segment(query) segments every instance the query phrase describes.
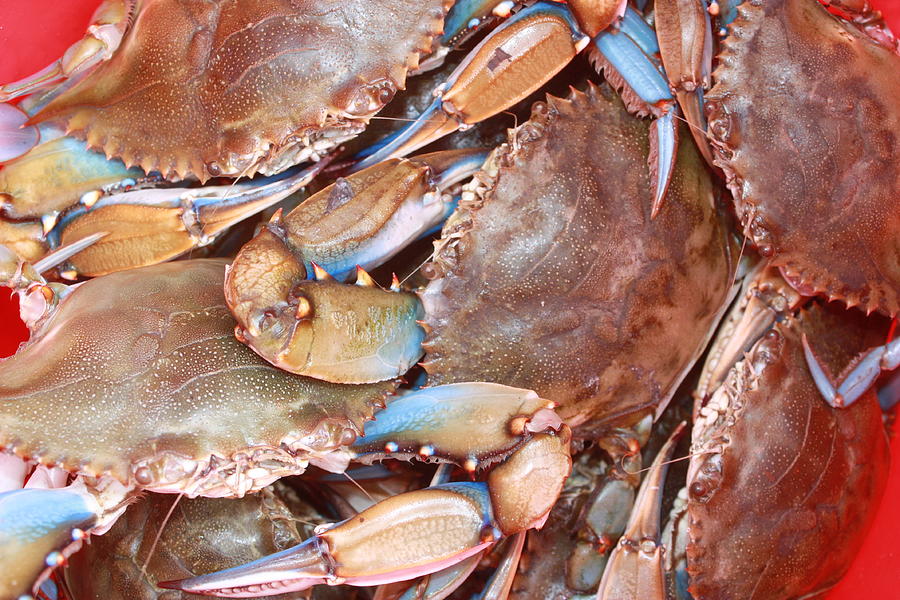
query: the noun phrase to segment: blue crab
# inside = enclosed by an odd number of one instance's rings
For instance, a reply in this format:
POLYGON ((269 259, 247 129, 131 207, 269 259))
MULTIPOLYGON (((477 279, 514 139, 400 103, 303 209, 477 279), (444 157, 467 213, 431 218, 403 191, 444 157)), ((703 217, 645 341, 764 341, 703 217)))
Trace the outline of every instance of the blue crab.
MULTIPOLYGON (((0 562, 8 566, 0 580, 0 595, 17 597, 37 588, 48 566, 56 566, 81 545, 86 533, 103 531, 144 491, 212 497, 241 497, 287 475, 302 473, 310 463, 340 472, 352 456, 348 447, 363 431, 363 424, 397 387, 395 381, 345 387, 279 371, 237 342, 222 292, 225 262, 217 260, 185 261, 126 271, 91 280, 74 288, 45 282, 32 268, 1 247, 3 275, 20 289, 31 316, 33 339, 14 356, 0 363, 0 446, 5 452, 76 475, 74 483, 60 489, 23 489, 0 494, 0 562)), ((549 509, 569 469, 568 430, 536 393, 482 382, 434 388, 396 400, 392 415, 419 415, 440 400, 443 425, 430 432, 401 426, 394 432, 414 442, 417 436, 437 436, 438 451, 489 463, 500 461, 490 472, 491 484, 452 484, 430 490, 424 504, 460 509, 467 523, 445 542, 451 551, 460 536, 478 539, 500 519, 505 527, 530 527, 549 509), (502 499, 504 486, 521 486, 522 462, 535 453, 547 471, 525 471, 524 479, 547 489, 526 511, 522 506, 491 506, 490 488, 502 499), (474 413, 479 415, 479 447, 447 444, 474 413)), ((420 527, 414 519, 431 519, 427 511, 412 514, 411 528, 420 527)), ((357 545, 350 540, 344 550, 353 553, 357 545)))
MULTIPOLYGON (((249 3, 238 11, 211 2, 193 7, 167 1, 108 0, 99 8, 88 34, 53 65, 29 78, 3 87, 0 99, 33 93, 22 103, 30 118, 24 130, 14 118, 3 130, 12 141, 31 131, 35 148, 0 171, 0 198, 6 218, 41 220, 43 230, 5 225, 0 241, 15 243, 34 260, 59 240, 103 227, 112 234, 93 253, 105 246, 119 252, 120 260, 79 257, 63 270, 70 276, 91 276, 168 259, 211 238, 205 234, 173 243, 181 228, 165 224, 168 249, 154 254, 147 239, 126 229, 153 220, 160 207, 171 208, 200 193, 174 189, 167 194, 118 196, 118 191, 170 181, 275 174, 296 163, 313 160, 362 131, 368 122, 403 86, 408 72, 430 53, 433 64, 492 15, 509 15, 509 2, 457 2, 446 0, 427 2, 340 3, 319 11, 314 3, 249 3), (176 29, 167 15, 188 14, 176 29), (370 33, 391 31, 391 39, 370 33), (54 177, 35 177, 35 173, 53 172, 54 177)), ((489 118, 529 95, 564 67, 593 37, 592 56, 621 90, 633 112, 661 117, 651 134, 655 212, 670 181, 675 152, 674 102, 660 69, 653 32, 625 2, 581 2, 566 5, 542 1, 517 11, 479 45, 453 75, 435 105, 408 132, 360 162, 357 169, 405 153, 444 133, 489 118), (420 125, 429 125, 438 106, 447 123, 413 143, 404 142, 420 125), (491 55, 511 51, 508 64, 493 65, 491 55)), ((234 197, 235 220, 259 211, 259 203, 234 197)), ((5 158, 14 154, 11 140, 5 158)))
MULTIPOLYGON (((356 285, 338 283, 318 264, 311 265, 317 280, 306 280, 307 263, 318 244, 304 244, 300 218, 290 215, 276 219, 238 253, 226 281, 226 296, 239 321, 237 336, 279 366, 312 376, 346 382, 370 381, 399 376, 425 352, 429 390, 479 380, 542 390, 579 437, 596 439, 618 465, 633 464, 640 436, 632 431, 660 411, 707 341, 731 294, 736 249, 725 221, 715 207, 713 185, 693 144, 682 144, 666 202, 655 219, 651 217, 652 182, 644 166, 649 152, 648 124, 630 116, 611 90, 590 85, 586 91, 535 105, 531 121, 511 132, 508 144, 494 152, 464 191, 460 205, 445 225, 432 263, 423 270, 433 279, 420 296, 377 288, 362 271, 356 285), (676 340, 671 357, 643 351, 640 335, 676 340), (630 259, 612 252, 626 239, 633 249, 630 259), (575 157, 568 148, 594 145, 596 151, 575 157), (701 302, 685 313, 677 295, 701 302), (610 239, 598 239, 593 232, 606 226, 610 239), (524 223, 532 235, 525 244, 519 234, 524 223), (604 177, 608 169, 625 174, 617 178, 604 177), (617 153, 604 149, 615 139, 617 153), (513 212, 522 219, 501 218, 513 212), (486 290, 481 296, 465 288, 486 290)), ((176 588, 199 593, 235 596, 353 580, 336 553, 344 525, 322 531, 296 549, 234 569, 173 584, 176 588)), ((403 399, 381 412, 353 447, 359 461, 372 460, 370 453, 387 448, 403 457, 419 454, 424 450, 396 433, 391 412, 403 399)), ((409 577, 386 556, 385 577, 381 583, 409 577)), ((483 462, 463 453, 454 461, 466 471, 480 470, 483 462)), ((337 188, 327 188, 307 201, 312 208, 327 201, 337 188)), ((426 454, 434 458, 453 441, 429 443, 426 454)), ((358 516, 366 522, 382 513, 381 502, 358 516)), ((458 564, 484 547, 477 543, 453 559, 458 564)), ((522 544, 517 536, 507 551, 517 556, 522 544)), ((420 419, 429 424, 434 417, 429 411, 420 419)))

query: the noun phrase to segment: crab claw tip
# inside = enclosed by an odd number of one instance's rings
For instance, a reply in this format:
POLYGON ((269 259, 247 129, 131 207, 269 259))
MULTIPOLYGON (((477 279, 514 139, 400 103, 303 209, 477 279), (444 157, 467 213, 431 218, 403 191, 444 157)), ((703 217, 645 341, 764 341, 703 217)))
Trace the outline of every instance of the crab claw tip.
POLYGON ((209 596, 245 598, 274 595, 303 590, 317 584, 324 583, 329 576, 324 555, 326 551, 324 543, 317 537, 313 537, 296 546, 243 565, 208 574, 180 580, 171 580, 158 583, 158 587, 209 596))

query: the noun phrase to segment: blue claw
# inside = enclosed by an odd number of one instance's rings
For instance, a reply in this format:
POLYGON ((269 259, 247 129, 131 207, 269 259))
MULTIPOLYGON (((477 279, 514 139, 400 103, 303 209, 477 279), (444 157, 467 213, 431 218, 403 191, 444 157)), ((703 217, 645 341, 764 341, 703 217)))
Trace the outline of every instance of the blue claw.
POLYGON ((628 7, 619 26, 619 30, 630 38, 649 56, 657 55, 660 51, 657 39, 656 33, 641 17, 634 9, 628 7))
POLYGON ((805 335, 802 339, 804 353, 809 370, 818 389, 828 404, 836 408, 843 408, 851 405, 873 384, 882 371, 891 371, 900 367, 900 337, 887 344, 873 349, 864 354, 853 369, 846 375, 836 388, 831 377, 820 364, 805 335))
POLYGON ((659 51, 655 34, 630 8, 618 31, 608 30, 600 33, 594 40, 595 48, 615 73, 606 73, 623 86, 623 98, 630 111, 640 114, 653 114, 658 117, 651 127, 650 138, 650 170, 654 196, 651 208, 651 218, 656 216, 661 208, 675 165, 678 143, 676 116, 677 105, 661 67, 652 56, 659 51))
POLYGON ((503 2, 496 0, 457 0, 453 5, 444 20, 444 32, 441 38, 441 45, 451 47, 463 41, 481 25, 496 15, 495 10, 500 6, 502 14, 509 11, 501 9, 514 4, 507 0, 503 2))
POLYGON ((437 572, 476 554, 502 535, 495 522, 488 485, 483 482, 459 482, 430 487, 383 500, 354 517, 323 531, 294 547, 237 567, 184 580, 157 583, 159 587, 207 595, 250 597, 300 591, 312 586, 340 580, 347 585, 379 585, 437 572), (429 526, 437 516, 428 510, 442 510, 453 520, 453 539, 443 545, 439 535, 427 548, 434 556, 425 557, 409 552, 384 552, 383 540, 390 536, 401 541, 413 531, 421 533, 423 526, 429 526), (461 548, 459 540, 465 541, 461 548))
POLYGON ((364 463, 390 455, 441 459, 461 465, 472 472, 485 461, 492 462, 512 452, 523 439, 510 431, 510 422, 518 416, 524 416, 538 428, 559 423, 558 417, 547 408, 547 401, 541 399, 533 392, 491 383, 459 383, 421 389, 404 395, 392 401, 387 408, 377 413, 375 421, 366 424, 364 437, 358 438, 351 448, 364 463))
POLYGON ((378 143, 376 151, 360 153, 365 157, 351 168, 350 172, 357 172, 374 165, 390 157, 403 156, 437 139, 458 129, 459 123, 448 119, 442 108, 443 100, 438 96, 427 109, 414 121, 404 128, 378 143), (425 140, 420 143, 418 139, 425 140))
POLYGON ((263 210, 282 200, 307 185, 331 160, 326 158, 310 167, 303 169, 295 167, 273 176, 258 178, 245 182, 222 186, 195 188, 168 188, 137 190, 105 196, 89 206, 81 204, 65 212, 47 236, 52 248, 61 243, 61 237, 67 226, 87 213, 118 205, 134 205, 165 208, 183 208, 182 220, 185 228, 191 235, 196 237, 200 246, 207 244, 226 228, 263 210))
POLYGON ((878 391, 878 396, 880 405, 883 412, 887 412, 891 410, 900 403, 900 370, 891 376, 888 380, 878 391))
POLYGON ((654 199, 651 208, 651 219, 656 217, 661 208, 674 171, 678 145, 677 126, 675 119, 677 105, 672 104, 664 115, 654 121, 651 127, 651 143, 649 160, 654 193, 654 199))
POLYGON ((654 112, 653 108, 665 102, 670 102, 674 100, 666 79, 660 68, 633 38, 620 29, 603 31, 594 38, 593 43, 598 51, 635 95, 648 106, 647 112, 654 112))
POLYGON ((439 231, 458 204, 458 200, 443 192, 450 186, 471 176, 480 169, 488 153, 479 149, 466 149, 420 155, 412 158, 407 167, 392 169, 389 162, 370 170, 337 182, 306 201, 284 219, 291 238, 297 247, 310 277, 314 276, 313 261, 337 280, 347 280, 360 266, 364 271, 382 265, 408 244, 439 231), (408 188, 410 168, 418 169, 425 183, 408 188), (329 209, 332 198, 341 198, 348 207, 342 210, 329 209), (394 185, 386 187, 383 182, 393 178, 397 179, 394 185), (358 225, 347 227, 347 214, 358 225), (370 187, 361 189, 361 183, 366 181, 370 187))
POLYGON ((27 488, 0 494, 0 562, 4 567, 0 577, 0 598, 12 598, 27 595, 37 588, 52 568, 60 565, 71 550, 72 544, 77 544, 97 522, 100 509, 92 497, 71 486, 66 488, 52 489, 27 488))

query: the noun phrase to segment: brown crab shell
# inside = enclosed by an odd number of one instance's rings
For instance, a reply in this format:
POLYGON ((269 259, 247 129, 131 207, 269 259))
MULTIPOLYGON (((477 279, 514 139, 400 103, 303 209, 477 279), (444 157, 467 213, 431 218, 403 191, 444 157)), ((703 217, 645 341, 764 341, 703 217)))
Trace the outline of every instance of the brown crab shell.
POLYGON ((417 67, 420 55, 430 51, 434 37, 441 33, 448 0, 214 0, 139 0, 132 12, 129 29, 114 56, 52 102, 31 120, 60 122, 94 148, 150 172, 158 169, 164 176, 233 176, 278 171, 304 159, 306 148, 317 153, 362 130, 369 119, 403 87, 408 70, 417 67))
POLYGON ((736 252, 726 225, 714 205, 713 183, 691 141, 683 141, 667 198, 659 215, 651 221, 650 209, 653 197, 647 168, 649 122, 630 116, 610 88, 590 85, 586 92, 573 91, 569 99, 548 98, 547 103, 536 104, 530 121, 510 133, 510 138, 475 180, 482 180, 475 192, 464 194, 459 209, 445 227, 431 269, 436 277, 422 294, 429 334, 424 345, 430 386, 462 381, 489 381, 531 389, 557 403, 559 414, 582 436, 594 435, 613 421, 632 420, 664 406, 706 342, 729 296, 736 252))
POLYGON ((823 296, 895 316, 900 308, 900 192, 900 57, 844 21, 830 14, 817 0, 753 0, 740 6, 714 73, 715 85, 706 97, 710 133, 713 139, 717 163, 725 171, 742 224, 757 246, 802 294, 823 296))
POLYGON ((331 384, 278 371, 234 338, 234 324, 222 292, 226 262, 219 260, 192 260, 125 271, 87 281, 71 291, 39 332, 14 356, 0 362, 0 449, 88 476, 111 476, 126 484, 151 489, 207 495, 239 494, 262 486, 268 477, 301 472, 306 458, 323 457, 353 440, 393 388, 395 383, 349 386, 331 384))
POLYGON ((848 409, 833 409, 821 398, 806 365, 800 337, 805 334, 823 364, 837 376, 863 349, 883 343, 887 328, 886 319, 868 320, 859 311, 845 311, 840 305, 814 306, 798 317, 779 324, 756 345, 745 360, 736 365, 695 423, 693 458, 688 475, 690 539, 687 550, 691 594, 697 599, 773 600, 811 597, 833 586, 845 573, 861 545, 885 489, 889 458, 886 433, 875 391, 870 390, 848 409))

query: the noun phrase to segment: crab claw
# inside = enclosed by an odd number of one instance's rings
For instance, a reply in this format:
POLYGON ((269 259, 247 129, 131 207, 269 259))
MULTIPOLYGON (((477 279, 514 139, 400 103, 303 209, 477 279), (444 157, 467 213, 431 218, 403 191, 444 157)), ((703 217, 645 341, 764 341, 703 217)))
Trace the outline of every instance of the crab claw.
POLYGON ((654 31, 629 7, 618 28, 611 28, 602 32, 594 38, 590 56, 597 67, 620 93, 629 111, 640 116, 652 115, 656 118, 650 131, 650 172, 654 195, 650 217, 655 217, 660 210, 674 170, 678 144, 676 118, 677 104, 669 88, 669 83, 660 66, 653 57, 659 50, 654 31))
POLYGON ((871 349, 858 358, 853 368, 837 382, 833 382, 831 377, 820 363, 804 334, 802 340, 803 349, 808 368, 819 391, 828 404, 836 408, 843 408, 851 405, 870 388, 882 371, 891 371, 900 367, 900 338, 896 338, 887 344, 871 349))
POLYGON ((38 144, 40 137, 37 127, 24 124, 29 120, 27 114, 15 107, 8 104, 0 104, 0 163, 14 159, 26 153, 38 144))
MULTIPOLYGON (((489 383, 469 383, 427 388, 400 398, 402 405, 387 419, 388 427, 400 429, 392 439, 402 439, 401 443, 385 443, 382 452, 404 454, 404 445, 419 448, 422 457, 452 457, 456 452, 439 446, 444 439, 459 447, 459 439, 448 432, 468 425, 481 459, 503 461, 489 473, 487 482, 446 483, 394 496, 378 503, 334 527, 320 529, 314 537, 293 548, 233 569, 176 582, 165 582, 160 586, 201 594, 234 597, 250 597, 301 590, 317 584, 375 585, 401 581, 443 570, 477 554, 497 540, 542 525, 572 467, 569 453, 570 431, 535 393, 489 383), (428 415, 439 415, 433 409, 435 394, 450 403, 452 425, 446 434, 430 428, 431 418, 411 413, 411 409, 425 408, 428 415), (511 453, 493 446, 506 447, 510 431, 517 440, 511 453), (484 419, 489 413, 506 413, 504 418, 484 419)), ((381 445, 380 435, 363 443, 381 445)), ((394 403, 378 416, 392 410, 394 403)))
POLYGON ((667 75, 697 146, 709 165, 713 165, 711 148, 706 135, 707 124, 703 112, 703 90, 709 88, 712 59, 712 29, 709 13, 703 0, 676 1, 672 0, 655 0, 655 6, 660 54, 667 75))
POLYGON ((0 493, 0 564, 5 565, 0 577, 0 598, 15 598, 35 592, 53 568, 62 564, 69 555, 80 547, 81 541, 98 522, 101 512, 99 504, 85 489, 83 485, 75 484, 65 488, 51 489, 29 488, 0 493))
POLYGON ((231 597, 253 597, 304 590, 318 584, 378 585, 436 572, 479 552, 500 537, 501 532, 493 525, 489 492, 484 482, 446 484, 399 495, 380 502, 356 516, 316 535, 295 547, 238 567, 181 581, 161 582, 159 586, 198 594, 231 597), (451 527, 444 528, 444 535, 431 539, 430 532, 443 521, 451 527), (384 551, 391 539, 396 540, 389 553, 384 551))
POLYGON ((128 168, 119 160, 108 160, 104 154, 88 149, 86 143, 78 139, 64 135, 64 130, 55 126, 44 124, 37 127, 41 141, 23 156, 5 164, 0 172, 0 208, 5 216, 15 220, 34 219, 62 212, 79 201, 86 205, 91 205, 102 196, 158 179, 156 174, 148 175, 138 168, 128 168))
POLYGON ((448 134, 491 117, 520 101, 539 88, 569 63, 590 39, 580 31, 574 17, 565 6, 554 2, 539 1, 519 11, 478 44, 438 90, 436 100, 409 126, 354 166, 353 171, 364 169, 388 158, 403 156, 448 134))
POLYGON ((48 234, 50 241, 66 245, 104 230, 110 233, 105 238, 71 257, 65 267, 70 275, 97 276, 116 271, 153 264, 171 259, 193 248, 210 243, 225 229, 285 198, 305 186, 325 166, 321 161, 306 169, 293 169, 278 175, 242 183, 217 187, 148 189, 131 191, 102 197, 89 206, 83 204, 65 213, 48 234))
POLYGON ((629 600, 640 597, 650 600, 663 600, 667 599, 664 560, 665 549, 660 542, 660 514, 662 502, 662 490, 670 460, 678 440, 684 432, 686 425, 683 421, 671 435, 659 452, 643 481, 625 532, 610 556, 596 596, 597 600, 629 600))
POLYGON ((414 294, 386 292, 370 284, 363 270, 380 265, 409 243, 439 226, 454 208, 453 200, 442 190, 477 170, 485 159, 484 151, 468 149, 418 156, 411 159, 391 159, 339 180, 306 200, 285 217, 277 214, 261 232, 241 249, 228 272, 225 287, 227 301, 238 323, 238 337, 271 363, 288 371, 338 383, 363 383, 388 379, 402 374, 421 357, 424 332, 418 322, 422 317, 422 309, 414 294), (359 286, 346 286, 335 281, 356 272, 359 286), (309 273, 315 273, 317 281, 306 281, 309 273))

